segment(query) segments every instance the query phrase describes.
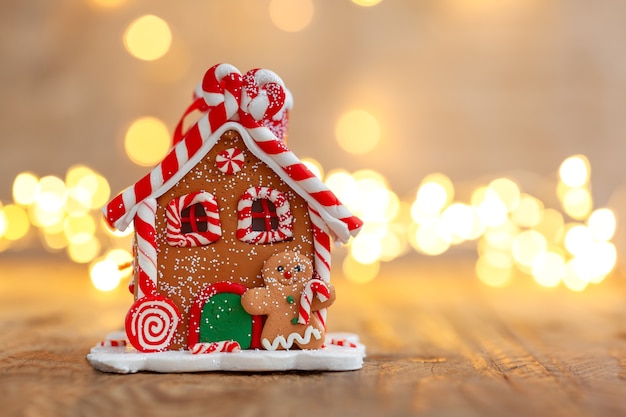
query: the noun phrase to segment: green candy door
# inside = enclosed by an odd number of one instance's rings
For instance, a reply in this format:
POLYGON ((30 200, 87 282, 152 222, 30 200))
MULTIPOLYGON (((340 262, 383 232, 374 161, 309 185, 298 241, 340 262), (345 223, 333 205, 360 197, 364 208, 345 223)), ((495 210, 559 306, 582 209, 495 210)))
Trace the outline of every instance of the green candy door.
POLYGON ((249 349, 252 343, 252 316, 245 311, 241 304, 241 296, 237 294, 225 292, 216 294, 209 298, 202 310, 199 328, 199 342, 215 342, 229 340, 233 340, 239 343, 241 349, 249 349))
POLYGON ((189 322, 188 345, 191 350, 196 343, 206 343, 228 341, 232 340, 238 342, 242 349, 256 349, 261 347, 260 339, 263 323, 263 317, 258 315, 250 315, 243 308, 241 304, 241 297, 248 288, 238 283, 226 282, 219 282, 206 285, 196 297, 190 311, 189 322))

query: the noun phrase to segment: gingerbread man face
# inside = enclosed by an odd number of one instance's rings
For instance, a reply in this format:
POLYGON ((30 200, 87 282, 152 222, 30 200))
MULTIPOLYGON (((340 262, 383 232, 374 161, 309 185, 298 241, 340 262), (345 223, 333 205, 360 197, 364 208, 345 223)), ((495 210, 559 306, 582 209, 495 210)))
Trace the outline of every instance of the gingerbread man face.
POLYGON ((313 274, 313 267, 311 261, 298 252, 291 252, 287 251, 276 254, 272 256, 266 261, 262 272, 264 280, 266 286, 274 286, 277 284, 281 284, 285 286, 298 286, 304 284, 312 278, 313 274))

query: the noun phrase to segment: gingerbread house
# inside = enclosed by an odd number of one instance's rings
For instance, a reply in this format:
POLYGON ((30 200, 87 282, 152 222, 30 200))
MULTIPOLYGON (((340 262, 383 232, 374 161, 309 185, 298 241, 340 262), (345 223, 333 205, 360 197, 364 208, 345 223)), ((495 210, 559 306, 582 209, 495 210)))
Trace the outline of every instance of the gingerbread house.
POLYGON ((251 315, 242 310, 240 298, 246 290, 263 285, 261 270, 266 259, 281 251, 295 251, 305 255, 312 262, 315 277, 323 281, 330 280, 330 250, 332 241, 347 242, 363 224, 345 208, 337 198, 286 146, 286 128, 291 99, 280 78, 268 70, 253 70, 243 75, 232 65, 220 64, 209 69, 194 94, 194 99, 175 130, 173 146, 165 158, 147 175, 112 200, 103 210, 107 221, 114 228, 124 231, 132 222, 135 228, 133 275, 133 289, 135 301, 126 317, 126 333, 131 344, 141 352, 189 349, 199 342, 234 340, 244 349, 260 348, 259 338, 264 318, 251 315), (187 129, 183 128, 187 116, 197 113, 201 116, 187 129))

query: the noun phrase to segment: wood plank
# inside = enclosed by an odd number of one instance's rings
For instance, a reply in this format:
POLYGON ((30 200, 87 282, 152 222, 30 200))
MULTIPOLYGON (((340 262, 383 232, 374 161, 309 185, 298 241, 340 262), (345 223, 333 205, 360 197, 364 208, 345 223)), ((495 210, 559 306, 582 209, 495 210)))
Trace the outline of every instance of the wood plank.
POLYGON ((102 294, 91 287, 84 268, 65 264, 0 262, 0 390, 1 415, 156 415, 206 413, 221 415, 292 415, 299 411, 309 415, 366 415, 489 416, 515 415, 588 416, 617 416, 626 414, 626 340, 623 278, 616 277, 583 293, 543 289, 524 281, 504 290, 485 288, 472 277, 470 264, 460 261, 448 265, 428 262, 390 266, 371 284, 356 286, 338 277, 335 281, 339 297, 330 314, 329 330, 357 332, 369 348, 365 366, 361 371, 337 373, 292 372, 249 374, 226 373, 110 375, 93 370, 84 359, 87 352, 105 333, 119 328, 132 298, 124 289, 102 294))

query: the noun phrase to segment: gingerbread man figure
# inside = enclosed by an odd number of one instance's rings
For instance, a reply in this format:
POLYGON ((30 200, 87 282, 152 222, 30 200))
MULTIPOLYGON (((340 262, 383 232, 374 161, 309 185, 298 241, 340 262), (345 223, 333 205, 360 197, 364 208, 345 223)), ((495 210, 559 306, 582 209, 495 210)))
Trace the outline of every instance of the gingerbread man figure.
POLYGON ((262 272, 265 286, 249 289, 242 297, 241 302, 244 309, 251 315, 267 315, 261 336, 261 345, 268 350, 279 350, 290 349, 294 347, 302 349, 320 349, 324 342, 325 327, 319 312, 332 304, 335 299, 335 291, 332 284, 313 278, 313 266, 310 260, 299 252, 290 252, 286 251, 275 254, 266 260, 262 272))

